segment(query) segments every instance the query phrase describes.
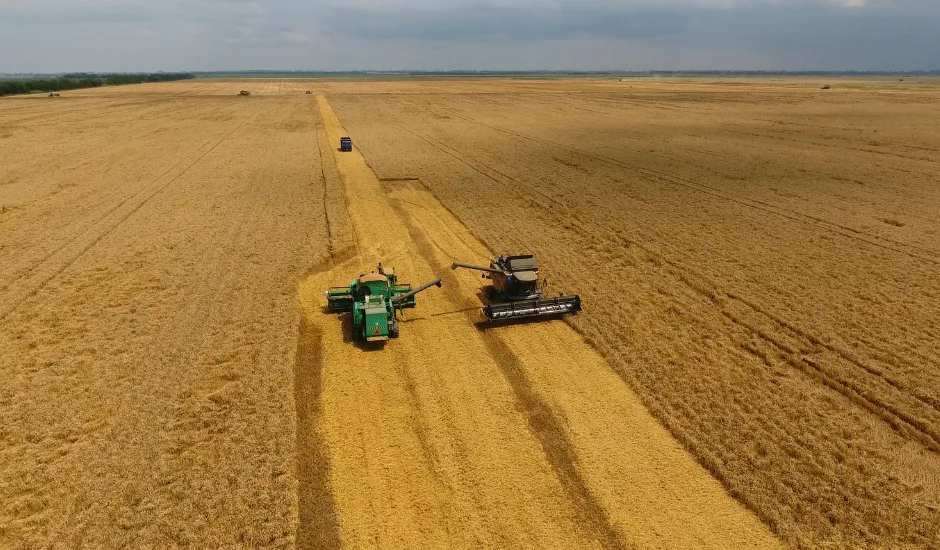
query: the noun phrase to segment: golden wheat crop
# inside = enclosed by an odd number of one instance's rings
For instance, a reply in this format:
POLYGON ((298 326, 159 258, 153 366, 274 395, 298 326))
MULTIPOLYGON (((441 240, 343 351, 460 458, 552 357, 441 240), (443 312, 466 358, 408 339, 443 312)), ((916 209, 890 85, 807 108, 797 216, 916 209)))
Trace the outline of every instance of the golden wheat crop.
POLYGON ((844 80, 825 91, 807 80, 365 79, 344 80, 200 80, 64 92, 59 102, 32 95, 0 100, 0 548, 75 547, 726 548, 931 546, 940 536, 940 232, 938 84, 933 80, 844 80), (586 311, 571 319, 493 328, 480 323, 480 277, 448 269, 451 260, 478 262, 507 251, 538 253, 551 292, 580 292, 586 311), (347 318, 324 312, 323 290, 372 269, 379 260, 395 268, 406 283, 442 277, 445 287, 423 293, 402 321, 402 337, 377 350, 351 343, 347 318), (354 152, 337 152, 340 135, 353 136, 354 152))
POLYGON ((197 83, 181 87, 150 85, 64 93, 56 104, 33 97, 4 98, 0 106, 0 205, 0 548, 292 546, 297 522, 295 459, 297 427, 293 396, 297 331, 296 280, 328 255, 323 179, 317 154, 314 103, 286 97, 204 97, 204 91, 227 90, 228 85, 197 83))
POLYGON ((940 458, 940 300, 940 199, 937 170, 940 159, 940 120, 934 108, 940 93, 930 81, 910 90, 867 81, 825 95, 810 83, 757 81, 738 86, 699 82, 543 83, 541 88, 496 86, 487 94, 472 86, 455 93, 331 94, 331 103, 381 179, 418 179, 493 252, 536 251, 560 290, 581 291, 588 312, 570 321, 641 395, 646 405, 725 486, 787 541, 803 547, 928 545, 940 536, 940 458))

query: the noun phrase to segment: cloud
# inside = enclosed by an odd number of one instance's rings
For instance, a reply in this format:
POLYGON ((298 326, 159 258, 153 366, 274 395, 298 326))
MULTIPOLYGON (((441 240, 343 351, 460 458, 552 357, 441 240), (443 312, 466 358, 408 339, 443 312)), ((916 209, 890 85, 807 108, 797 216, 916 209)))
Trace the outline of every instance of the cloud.
POLYGON ((326 20, 332 32, 370 40, 383 39, 404 39, 434 41, 458 41, 467 43, 482 40, 524 41, 565 39, 576 36, 597 36, 627 38, 642 38, 659 37, 682 32, 688 18, 681 13, 673 11, 631 10, 611 8, 587 9, 571 5, 544 6, 538 9, 526 9, 495 5, 422 9, 418 7, 386 7, 368 9, 364 6, 336 6, 327 11, 326 20))
POLYGON ((158 2, 137 0, 0 0, 0 34, 9 44, 30 43, 30 48, 0 48, 0 71, 286 68, 307 69, 605 68, 616 69, 710 69, 714 68, 781 69, 932 69, 940 67, 940 1, 934 0, 165 0, 158 2), (231 48, 230 44, 250 44, 252 48, 231 48))
POLYGON ((282 31, 281 36, 286 42, 293 43, 307 43, 311 42, 311 36, 295 31, 282 31))

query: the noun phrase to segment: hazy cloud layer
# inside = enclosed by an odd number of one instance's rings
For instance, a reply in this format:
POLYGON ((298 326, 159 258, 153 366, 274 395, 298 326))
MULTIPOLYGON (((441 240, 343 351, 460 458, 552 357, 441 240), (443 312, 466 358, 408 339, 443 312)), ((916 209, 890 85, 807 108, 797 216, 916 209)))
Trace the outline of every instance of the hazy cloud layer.
POLYGON ((1 72, 96 70, 218 70, 260 68, 283 69, 680 69, 940 69, 940 1, 932 0, 429 0, 165 0, 161 3, 132 0, 0 0, 1 72))

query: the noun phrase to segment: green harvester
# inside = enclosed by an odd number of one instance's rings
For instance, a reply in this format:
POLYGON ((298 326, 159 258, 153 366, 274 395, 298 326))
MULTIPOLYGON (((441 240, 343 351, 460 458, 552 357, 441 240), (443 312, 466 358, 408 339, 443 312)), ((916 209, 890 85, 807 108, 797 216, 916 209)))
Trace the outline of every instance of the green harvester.
POLYGON ((336 287, 325 291, 329 312, 351 312, 353 324, 353 337, 357 340, 372 342, 386 341, 399 336, 399 327, 397 313, 404 309, 416 307, 415 295, 433 286, 441 287, 441 282, 439 278, 413 289, 409 284, 398 284, 393 268, 385 268, 379 262, 377 271, 361 275, 350 283, 348 287, 336 287))

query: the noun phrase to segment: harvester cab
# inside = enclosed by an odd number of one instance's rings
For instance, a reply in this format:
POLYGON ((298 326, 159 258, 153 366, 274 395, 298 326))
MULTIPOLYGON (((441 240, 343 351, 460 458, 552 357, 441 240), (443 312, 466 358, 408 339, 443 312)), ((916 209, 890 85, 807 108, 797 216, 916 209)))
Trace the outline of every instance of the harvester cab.
POLYGON ((503 272, 489 277, 494 283, 494 287, 502 287, 501 291, 511 299, 524 299, 539 295, 541 287, 545 285, 545 280, 540 284, 538 273, 538 263, 534 256, 520 256, 502 257, 497 259, 497 264, 503 272))
POLYGON ((352 315, 354 339, 374 342, 399 337, 399 327, 397 313, 407 308, 416 308, 415 295, 433 286, 441 287, 441 280, 437 279, 413 289, 409 284, 398 284, 393 268, 384 268, 380 262, 376 271, 361 275, 350 283, 348 287, 337 287, 326 291, 328 310, 332 312, 350 312, 352 315))
POLYGON ((537 259, 532 255, 520 255, 518 256, 501 256, 492 260, 489 267, 476 266, 453 261, 452 269, 463 268, 481 271, 483 278, 492 280, 492 285, 486 289, 487 305, 482 309, 489 321, 494 321, 553 316, 577 312, 582 310, 580 296, 545 297, 544 292, 548 281, 539 279, 539 269, 537 259))

